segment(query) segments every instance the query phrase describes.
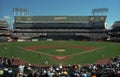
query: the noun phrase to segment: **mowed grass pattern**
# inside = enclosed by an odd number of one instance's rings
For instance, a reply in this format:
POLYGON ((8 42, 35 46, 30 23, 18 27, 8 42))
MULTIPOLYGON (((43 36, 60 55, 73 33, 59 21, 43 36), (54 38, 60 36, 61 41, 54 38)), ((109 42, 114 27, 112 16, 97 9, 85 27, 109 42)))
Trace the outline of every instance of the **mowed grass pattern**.
MULTIPOLYGON (((36 42, 20 42, 6 43, 0 44, 0 56, 13 57, 11 56, 16 57, 18 57, 29 62, 30 63, 44 64, 44 62, 47 58, 48 60, 50 65, 51 64, 57 64, 61 63, 66 64, 88 64, 93 63, 102 58, 110 58, 120 55, 120 45, 119 43, 107 42, 94 42, 78 41, 40 41, 36 42), (93 46, 99 48, 99 49, 92 52, 81 54, 76 55, 71 57, 67 60, 55 60, 50 57, 51 56, 44 55, 40 55, 36 53, 31 52, 23 49, 24 47, 33 46, 47 46, 49 45, 55 46, 58 45, 62 45, 66 46, 70 45, 75 46, 93 46), (101 56, 103 53, 103 57, 101 56)), ((55 55, 62 55, 60 56, 64 55, 64 56, 68 54, 71 54, 80 52, 84 52, 84 50, 82 49, 66 48, 65 47, 66 51, 65 53, 59 53, 55 51, 58 48, 49 48, 51 49, 47 48, 49 49, 40 49, 36 51, 38 52, 42 52, 55 55)))
POLYGON ((78 53, 86 51, 85 50, 81 48, 74 48, 60 47, 56 47, 54 48, 39 49, 35 51, 46 53, 52 55, 60 56, 71 55, 75 53, 78 53), (63 50, 64 51, 59 51, 59 50, 63 50), (57 52, 57 50, 58 50, 58 51, 57 52))

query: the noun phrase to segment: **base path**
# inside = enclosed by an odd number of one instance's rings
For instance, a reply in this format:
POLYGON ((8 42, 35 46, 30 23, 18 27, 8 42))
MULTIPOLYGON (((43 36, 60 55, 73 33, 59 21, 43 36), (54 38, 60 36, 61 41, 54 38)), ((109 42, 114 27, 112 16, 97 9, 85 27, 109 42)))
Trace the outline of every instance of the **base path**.
MULTIPOLYGON (((79 54, 84 54, 92 52, 95 52, 93 51, 100 49, 96 47, 84 46, 29 46, 31 47, 26 47, 22 49, 35 53, 40 54, 41 54, 49 56, 53 59, 58 60, 68 60, 69 58, 79 54), (55 48, 56 47, 60 48, 59 47, 73 48, 80 48, 86 50, 83 52, 75 53, 70 55, 62 56, 58 56, 54 55, 41 52, 35 51, 35 50, 43 48, 43 49, 46 48, 44 49, 49 48, 55 48)), ((101 59, 95 62, 97 63, 94 64, 107 64, 109 61, 109 59, 101 59)), ((63 51, 62 53, 64 53, 63 51)))

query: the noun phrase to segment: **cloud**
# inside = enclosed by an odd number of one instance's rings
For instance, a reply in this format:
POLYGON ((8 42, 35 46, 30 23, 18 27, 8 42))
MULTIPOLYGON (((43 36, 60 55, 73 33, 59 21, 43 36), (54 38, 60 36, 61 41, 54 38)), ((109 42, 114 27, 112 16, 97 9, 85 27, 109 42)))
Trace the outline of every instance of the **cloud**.
POLYGON ((10 16, 5 16, 2 18, 6 21, 7 21, 8 24, 12 23, 10 21, 10 18, 11 20, 10 16))
POLYGON ((0 20, 5 20, 3 18, 1 19, 0 20))
POLYGON ((10 16, 4 16, 5 21, 6 20, 10 20, 10 16))

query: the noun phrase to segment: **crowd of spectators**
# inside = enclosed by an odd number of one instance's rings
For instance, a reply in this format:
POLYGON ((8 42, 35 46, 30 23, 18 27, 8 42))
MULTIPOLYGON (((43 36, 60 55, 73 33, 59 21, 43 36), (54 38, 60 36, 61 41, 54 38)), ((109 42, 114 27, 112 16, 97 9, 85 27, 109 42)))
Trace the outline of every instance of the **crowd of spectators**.
POLYGON ((61 64, 57 65, 47 65, 43 67, 44 66, 35 66, 31 64, 27 64, 23 65, 24 64, 17 65, 13 65, 13 63, 15 60, 14 58, 0 57, 0 77, 120 77, 120 57, 118 56, 114 58, 111 58, 109 62, 106 64, 90 64, 86 66, 80 65, 81 64, 76 64, 70 65, 70 64, 66 66, 61 64))

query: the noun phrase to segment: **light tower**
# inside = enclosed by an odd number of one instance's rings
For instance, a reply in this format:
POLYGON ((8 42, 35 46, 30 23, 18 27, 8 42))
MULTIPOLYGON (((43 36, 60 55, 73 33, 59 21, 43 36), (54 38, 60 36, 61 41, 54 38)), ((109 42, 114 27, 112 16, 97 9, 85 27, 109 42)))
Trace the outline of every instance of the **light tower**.
POLYGON ((29 16, 29 9, 27 8, 13 8, 13 15, 16 16, 29 16))
POLYGON ((108 12, 108 8, 96 8, 92 9, 92 12, 93 16, 98 15, 98 14, 103 15, 107 13, 108 12))

